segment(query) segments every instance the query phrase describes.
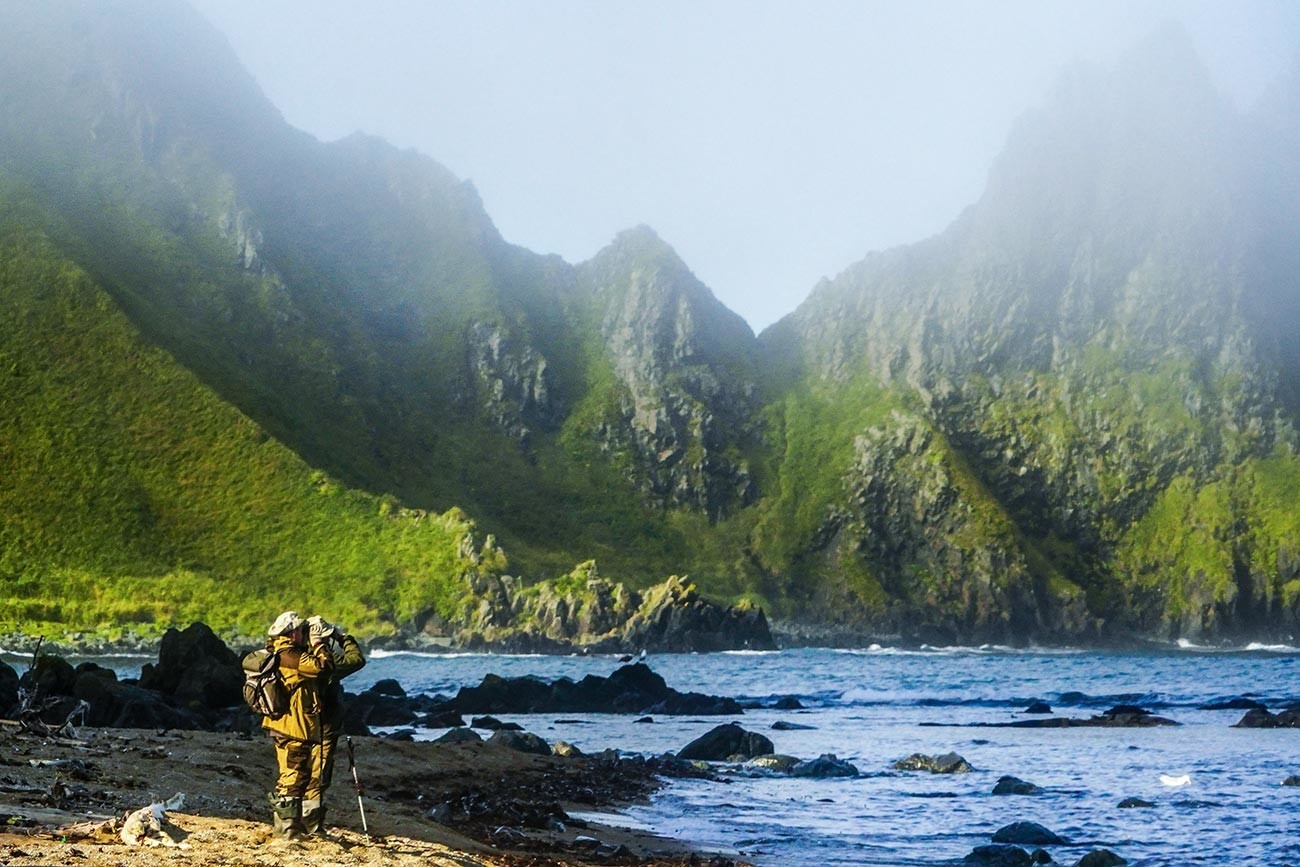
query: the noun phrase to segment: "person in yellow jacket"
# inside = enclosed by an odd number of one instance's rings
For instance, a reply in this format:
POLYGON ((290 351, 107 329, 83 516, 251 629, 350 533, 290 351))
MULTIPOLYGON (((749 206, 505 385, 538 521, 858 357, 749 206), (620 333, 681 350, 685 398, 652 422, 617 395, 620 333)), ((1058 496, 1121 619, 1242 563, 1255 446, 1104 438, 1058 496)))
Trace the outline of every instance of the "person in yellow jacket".
POLYGON ((326 645, 332 654, 334 663, 330 672, 318 678, 317 683, 322 708, 320 716, 321 734, 321 761, 304 791, 302 803, 302 821, 308 835, 324 833, 325 810, 324 795, 331 782, 337 741, 343 730, 345 711, 341 680, 364 667, 366 661, 357 640, 319 615, 307 619, 309 631, 326 635, 326 645))
POLYGON ((303 822, 303 800, 313 779, 323 766, 322 710, 321 687, 334 670, 335 658, 328 648, 325 631, 312 627, 295 612, 287 610, 279 616, 268 631, 267 651, 278 655, 278 667, 289 696, 289 712, 275 718, 264 717, 262 724, 275 744, 278 768, 278 776, 274 789, 268 796, 271 805, 275 832, 287 838, 306 831, 303 822))

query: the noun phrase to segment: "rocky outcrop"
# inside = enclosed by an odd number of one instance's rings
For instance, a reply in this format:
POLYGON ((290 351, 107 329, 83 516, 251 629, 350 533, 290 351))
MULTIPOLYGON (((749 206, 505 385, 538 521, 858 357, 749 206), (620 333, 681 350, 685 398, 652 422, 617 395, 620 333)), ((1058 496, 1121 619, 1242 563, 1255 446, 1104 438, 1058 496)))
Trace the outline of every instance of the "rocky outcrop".
POLYGON ((444 622, 428 624, 425 630, 450 632, 456 645, 476 649, 498 649, 519 652, 568 652, 578 647, 595 652, 703 652, 740 649, 776 649, 763 611, 750 605, 723 607, 704 598, 693 583, 675 576, 658 585, 639 592, 599 577, 594 562, 587 562, 563 578, 527 586, 515 578, 484 575, 473 578, 471 605, 458 626, 444 622))
POLYGON ((917 753, 895 762, 893 766, 896 770, 911 771, 926 771, 937 774, 971 773, 974 769, 963 757, 955 753, 951 752, 942 755, 932 756, 917 753))
POLYGON ((476 687, 463 687, 444 707, 462 713, 538 713, 593 712, 597 713, 727 715, 744 713, 734 699, 679 692, 668 687, 664 679, 644 664, 622 666, 608 677, 589 675, 579 681, 563 678, 550 682, 534 677, 504 678, 491 673, 476 687))
MULTIPOLYGON (((527 449, 531 444, 532 431, 537 428, 552 428, 560 417, 560 407, 555 399, 548 362, 535 348, 517 337, 506 326, 475 322, 469 326, 466 337, 467 357, 472 379, 477 384, 476 409, 485 413, 492 425, 527 449)), ((462 395, 463 403, 470 395, 462 395)))
POLYGON ((1040 824, 1026 821, 1022 821, 1009 824, 1000 828, 993 834, 992 839, 993 843, 1008 843, 1032 845, 1057 845, 1065 842, 1061 837, 1040 824))
POLYGON ((140 686, 173 697, 180 705, 212 709, 232 707, 241 703, 244 675, 238 656, 204 623, 195 623, 183 630, 169 629, 161 639, 158 662, 144 665, 141 673, 140 686))
POLYGON ((1043 790, 1036 785, 1013 776, 1006 775, 999 778, 992 791, 992 795, 1030 795, 1041 794, 1043 790))

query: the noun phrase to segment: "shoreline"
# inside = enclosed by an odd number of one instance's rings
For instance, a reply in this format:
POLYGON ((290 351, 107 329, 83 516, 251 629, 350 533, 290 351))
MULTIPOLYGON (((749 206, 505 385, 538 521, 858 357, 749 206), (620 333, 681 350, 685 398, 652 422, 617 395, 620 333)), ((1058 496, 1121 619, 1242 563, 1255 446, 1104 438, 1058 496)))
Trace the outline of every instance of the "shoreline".
POLYGON ((666 783, 652 763, 600 755, 567 758, 527 754, 489 743, 398 742, 378 737, 356 738, 357 758, 372 840, 363 837, 354 789, 345 763, 340 763, 326 801, 330 839, 274 840, 264 799, 276 772, 273 750, 268 737, 213 732, 83 728, 76 740, 42 740, 4 726, 0 728, 0 810, 8 824, 0 839, 0 859, 10 864, 62 863, 156 865, 159 850, 91 840, 58 840, 55 829, 62 825, 119 815, 184 792, 185 806, 172 815, 173 837, 204 863, 279 865, 311 860, 319 863, 465 865, 708 864, 729 867, 743 862, 692 849, 686 843, 613 823, 589 821, 590 814, 608 812, 649 797, 666 783))

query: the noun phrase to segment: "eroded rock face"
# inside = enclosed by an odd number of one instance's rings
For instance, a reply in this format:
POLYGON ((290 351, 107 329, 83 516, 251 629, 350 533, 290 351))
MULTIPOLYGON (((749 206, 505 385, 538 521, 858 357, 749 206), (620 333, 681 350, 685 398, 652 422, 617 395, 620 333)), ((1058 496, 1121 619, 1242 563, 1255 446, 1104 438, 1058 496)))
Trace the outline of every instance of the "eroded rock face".
POLYGON ((639 592, 599 577, 594 562, 587 562, 562 579, 526 586, 513 577, 479 576, 472 579, 477 603, 465 615, 461 626, 454 628, 444 623, 425 627, 452 630, 456 643, 466 647, 491 647, 526 652, 557 652, 580 646, 599 652, 704 652, 738 649, 775 649, 764 611, 753 606, 720 606, 704 598, 693 583, 675 576, 658 585, 639 592))
POLYGON ((538 427, 549 428, 555 425, 560 415, 560 408, 554 396, 549 365, 545 357, 526 341, 514 335, 511 329, 503 325, 476 322, 469 327, 466 336, 467 359, 472 376, 477 385, 478 410, 485 412, 491 423, 526 449, 530 446, 532 430, 538 427))
POLYGON ((164 635, 160 645, 158 663, 144 665, 139 686, 174 697, 178 703, 213 709, 231 707, 242 703, 242 688, 244 677, 239 658, 209 627, 201 623, 195 623, 183 630, 169 629, 164 635))

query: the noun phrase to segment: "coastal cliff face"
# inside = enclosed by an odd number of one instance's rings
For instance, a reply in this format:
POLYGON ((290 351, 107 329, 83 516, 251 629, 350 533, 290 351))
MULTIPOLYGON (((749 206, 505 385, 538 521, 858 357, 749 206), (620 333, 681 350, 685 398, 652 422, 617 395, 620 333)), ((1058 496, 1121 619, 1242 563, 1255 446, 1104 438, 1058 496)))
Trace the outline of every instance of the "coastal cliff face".
MULTIPOLYGON (((145 12, 133 3, 68 2, 4 7, 12 26, 0 38, 0 229, 11 326, 0 339, 0 385, 8 395, 57 395, 8 414, 7 527, 61 529, 52 554, 7 529, 0 540, 5 595, 41 617, 31 589, 59 577, 71 589, 110 575, 180 587, 191 604, 273 569, 290 584, 330 583, 331 563, 344 563, 346 605, 390 629, 429 622, 472 641, 654 642, 649 633, 625 634, 666 575, 691 575, 665 594, 675 611, 694 611, 700 594, 758 605, 814 634, 1006 641, 1287 634, 1298 628, 1296 412, 1300 407, 1299 85, 1291 80, 1248 115, 1224 103, 1179 34, 1159 34, 1111 71, 1076 69, 1014 131, 981 199, 935 239, 872 255, 818 286, 795 312, 757 338, 648 227, 631 229, 579 266, 535 254, 502 240, 471 186, 428 158, 362 135, 322 144, 288 126, 204 20, 178 2, 145 12), (380 544, 384 593, 362 591, 365 512, 404 529, 380 544), (304 468, 273 499, 261 441, 304 468), (210 439, 168 446, 150 423, 164 408, 176 426, 211 431, 210 439), (320 554, 321 521, 345 499, 353 523, 320 554), (59 351, 72 333, 81 341, 79 366, 24 361, 59 351), (611 579, 573 579, 573 564, 595 558, 611 579), (217 423, 186 423, 188 412, 246 431, 231 450, 217 423), (29 489, 50 474, 67 481, 55 498, 29 489), (209 456, 221 452, 232 480, 216 485, 209 456), (248 508, 283 519, 241 522, 248 508), (112 423, 71 425, 80 414, 112 423)), ((749 636, 755 608, 735 608, 716 625, 749 636)), ((165 605, 139 619, 175 616, 165 605)))

